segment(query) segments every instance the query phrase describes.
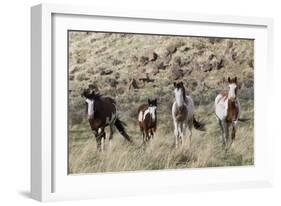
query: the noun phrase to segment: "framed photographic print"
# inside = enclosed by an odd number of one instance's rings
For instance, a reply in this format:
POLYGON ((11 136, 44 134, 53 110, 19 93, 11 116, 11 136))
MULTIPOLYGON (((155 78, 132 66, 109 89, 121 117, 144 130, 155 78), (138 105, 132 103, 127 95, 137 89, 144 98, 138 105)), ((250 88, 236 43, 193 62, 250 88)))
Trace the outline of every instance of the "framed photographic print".
POLYGON ((269 113, 270 103, 263 98, 263 94, 271 90, 272 66, 272 20, 267 18, 241 17, 136 11, 132 11, 47 4, 31 7, 32 71, 32 110, 31 193, 33 198, 42 201, 147 194, 212 190, 271 186, 273 177, 272 161, 273 135, 269 128, 269 113))

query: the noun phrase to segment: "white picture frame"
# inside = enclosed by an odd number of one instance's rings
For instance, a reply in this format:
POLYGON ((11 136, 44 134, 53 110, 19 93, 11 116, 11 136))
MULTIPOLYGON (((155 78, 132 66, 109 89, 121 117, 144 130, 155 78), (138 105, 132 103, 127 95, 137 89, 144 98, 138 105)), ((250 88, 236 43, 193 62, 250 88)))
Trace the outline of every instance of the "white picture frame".
POLYGON ((77 199, 131 195, 204 191, 219 189, 233 189, 257 187, 269 187, 273 185, 273 143, 274 133, 269 130, 269 121, 265 121, 271 114, 265 108, 270 108, 271 103, 261 98, 265 88, 270 91, 272 87, 273 69, 273 20, 268 18, 242 17, 180 13, 166 13, 113 9, 51 4, 41 4, 31 8, 31 74, 31 92, 32 96, 31 103, 32 112, 31 117, 31 197, 37 200, 42 201, 77 199), (67 55, 65 51, 66 41, 65 31, 69 29, 90 30, 96 26, 100 30, 105 31, 138 32, 142 33, 155 31, 155 24, 159 25, 160 33, 175 34, 187 34, 197 36, 233 37, 244 38, 254 38, 257 42, 255 49, 255 166, 249 167, 212 168, 156 171, 148 171, 85 175, 76 175, 69 177, 65 168, 67 158, 65 141, 67 137, 67 130, 61 126, 65 120, 66 110, 66 97, 63 92, 67 93, 67 76, 65 66, 67 55), (94 21, 97 19, 104 21, 102 25, 94 21), (174 28, 168 31, 165 27, 174 28), (132 24, 140 24, 132 28, 132 24), (115 24, 118 19, 119 25, 115 24), (185 28, 193 28, 189 30, 185 28))

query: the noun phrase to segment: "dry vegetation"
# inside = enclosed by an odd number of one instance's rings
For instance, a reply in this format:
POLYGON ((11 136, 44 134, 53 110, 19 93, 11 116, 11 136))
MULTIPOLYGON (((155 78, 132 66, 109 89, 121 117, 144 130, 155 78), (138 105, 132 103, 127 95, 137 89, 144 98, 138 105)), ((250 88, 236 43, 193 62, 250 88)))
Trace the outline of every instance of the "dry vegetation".
POLYGON ((249 40, 162 36, 84 32, 69 32, 69 45, 69 173, 83 173, 164 169, 201 167, 252 165, 254 163, 253 140, 254 82, 253 41, 249 40), (106 144, 106 151, 102 153, 97 152, 95 139, 85 117, 85 106, 84 101, 80 95, 81 91, 89 86, 103 94, 116 98, 119 116, 128 125, 127 130, 136 144, 132 145, 127 144, 116 131, 114 135, 112 147, 106 144), (236 138, 231 148, 225 152, 220 143, 220 131, 213 112, 213 104, 215 97, 220 90, 225 88, 225 78, 236 75, 241 87, 239 94, 242 109, 241 116, 251 120, 245 123, 239 122, 236 138), (171 105, 174 100, 173 93, 173 81, 183 81, 189 94, 193 97, 196 105, 196 117, 206 123, 207 132, 193 131, 192 146, 189 150, 186 143, 178 151, 174 147, 174 139, 171 112, 171 105), (142 139, 137 122, 137 108, 141 103, 145 103, 147 98, 158 98, 158 128, 156 136, 152 143, 145 148, 141 147, 142 139))

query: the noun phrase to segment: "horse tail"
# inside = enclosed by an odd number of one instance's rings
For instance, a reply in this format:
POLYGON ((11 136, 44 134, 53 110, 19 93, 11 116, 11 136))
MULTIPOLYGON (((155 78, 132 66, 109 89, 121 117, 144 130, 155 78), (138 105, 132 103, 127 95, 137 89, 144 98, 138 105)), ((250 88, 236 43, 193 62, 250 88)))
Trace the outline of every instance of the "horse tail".
POLYGON ((250 118, 238 118, 238 121, 242 122, 246 122, 250 120, 250 118))
POLYGON ((194 128, 200 131, 205 131, 206 129, 205 128, 205 124, 203 124, 203 123, 196 120, 194 116, 193 117, 193 124, 194 128))
POLYGON ((118 130, 120 133, 127 141, 132 142, 131 138, 129 136, 126 132, 126 128, 125 130, 126 124, 118 118, 115 120, 115 125, 118 130))

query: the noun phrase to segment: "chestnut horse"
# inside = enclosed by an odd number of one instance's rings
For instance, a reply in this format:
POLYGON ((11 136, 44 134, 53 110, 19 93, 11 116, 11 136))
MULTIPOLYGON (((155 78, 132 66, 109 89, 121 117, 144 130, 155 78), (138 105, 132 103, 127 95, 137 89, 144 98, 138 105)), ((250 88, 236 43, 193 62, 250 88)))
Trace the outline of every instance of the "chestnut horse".
POLYGON ((221 140, 224 147, 228 142, 230 147, 232 143, 235 138, 237 122, 239 121, 240 105, 239 100, 237 96, 238 89, 237 80, 237 76, 232 79, 228 76, 228 82, 229 90, 220 92, 215 99, 215 114, 221 130, 221 140), (229 128, 231 127, 232 128, 231 135, 231 141, 229 143, 229 128))
POLYGON ((143 143, 145 143, 154 137, 154 133, 156 132, 157 124, 157 99, 153 100, 148 99, 148 104, 142 104, 138 109, 138 118, 139 126, 143 136, 143 143))
POLYGON ((89 124, 95 136, 97 144, 97 149, 103 151, 104 149, 104 143, 106 136, 105 131, 105 127, 109 126, 110 128, 109 141, 111 142, 113 135, 114 131, 114 127, 116 127, 120 133, 127 141, 131 142, 131 138, 129 136, 126 132, 125 128, 125 124, 117 117, 116 110, 116 102, 112 98, 108 97, 104 97, 97 93, 97 95, 94 91, 90 92, 89 90, 84 90, 81 97, 84 97, 86 102, 86 106, 89 124))
POLYGON ((192 127, 194 126, 195 129, 203 131, 205 130, 204 125, 204 124, 197 121, 196 120, 194 116, 195 108, 193 100, 190 96, 186 96, 186 92, 184 87, 183 82, 176 83, 175 81, 174 85, 175 101, 173 104, 172 109, 172 115, 174 124, 175 144, 177 149, 179 141, 181 145, 183 140, 183 139, 186 134, 186 128, 188 128, 189 132, 189 148, 191 145, 192 127))

